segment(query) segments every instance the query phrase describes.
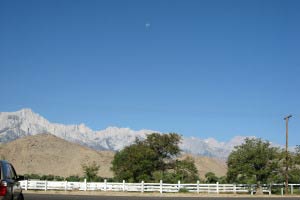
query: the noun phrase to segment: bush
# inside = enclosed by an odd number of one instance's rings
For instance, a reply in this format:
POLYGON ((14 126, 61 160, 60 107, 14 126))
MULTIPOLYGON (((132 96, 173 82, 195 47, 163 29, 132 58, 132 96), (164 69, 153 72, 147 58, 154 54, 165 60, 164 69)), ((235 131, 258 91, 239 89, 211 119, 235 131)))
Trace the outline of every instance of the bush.
POLYGON ((41 178, 41 180, 45 180, 52 181, 54 180, 54 175, 43 175, 41 178))
POLYGON ((40 180, 41 179, 40 175, 36 174, 24 174, 24 177, 28 179, 33 179, 40 180))
POLYGON ((82 177, 77 176, 79 175, 72 175, 68 177, 67 176, 66 181, 73 182, 79 182, 84 180, 84 178, 82 177))
POLYGON ((186 188, 180 188, 179 191, 179 193, 188 193, 190 191, 186 188))

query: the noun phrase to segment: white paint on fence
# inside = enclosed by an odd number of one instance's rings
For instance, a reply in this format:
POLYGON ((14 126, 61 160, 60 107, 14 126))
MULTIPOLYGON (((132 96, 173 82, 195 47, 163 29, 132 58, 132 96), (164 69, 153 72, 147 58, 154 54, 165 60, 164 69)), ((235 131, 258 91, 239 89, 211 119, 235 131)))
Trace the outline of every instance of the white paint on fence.
POLYGON ((123 180, 122 191, 125 192, 125 180, 123 180))
MULTIPOLYGON (((252 193, 256 191, 251 187, 253 186, 230 184, 201 184, 198 180, 196 184, 183 184, 179 180, 177 184, 173 184, 163 183, 162 179, 159 183, 146 183, 143 181, 139 183, 127 183, 124 181, 120 183, 116 182, 108 182, 105 179, 104 182, 87 182, 85 178, 84 182, 78 182, 56 181, 47 181, 25 180, 20 182, 22 189, 27 190, 57 190, 68 191, 72 190, 91 191, 109 191, 132 192, 149 192, 172 193, 180 192, 180 188, 184 188, 190 192, 199 193, 213 193, 217 194, 222 193, 252 193)), ((291 193, 293 193, 295 188, 296 187, 300 189, 300 184, 289 184, 291 188, 291 193)), ((264 186, 263 192, 266 193, 271 194, 270 187, 264 186)), ((272 187, 276 186, 281 188, 284 186, 281 184, 273 184, 272 187)))
POLYGON ((44 186, 44 190, 47 191, 47 180, 45 180, 44 186))
POLYGON ((162 195, 163 191, 163 182, 164 181, 160 180, 160 192, 162 195))
POLYGON ((104 183, 104 191, 107 191, 107 180, 105 178, 104 183))
POLYGON ((141 192, 144 193, 144 181, 142 181, 141 184, 141 192))

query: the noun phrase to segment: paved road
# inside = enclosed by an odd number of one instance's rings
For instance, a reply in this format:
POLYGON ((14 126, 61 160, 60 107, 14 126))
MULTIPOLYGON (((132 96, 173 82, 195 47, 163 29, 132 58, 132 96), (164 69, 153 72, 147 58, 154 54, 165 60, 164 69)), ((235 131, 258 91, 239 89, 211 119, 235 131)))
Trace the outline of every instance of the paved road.
MULTIPOLYGON (((196 197, 177 197, 179 198, 171 197, 133 197, 123 196, 125 197, 115 196, 111 197, 107 196, 86 196, 66 195, 60 195, 40 194, 24 194, 25 200, 161 200, 159 199, 168 200, 174 200, 172 199, 178 200, 182 199, 187 200, 200 200, 198 199, 205 200, 228 200, 232 199, 237 200, 244 200, 265 199, 271 199, 269 198, 226 198, 222 197, 218 198, 214 197, 200 197, 202 198, 196 197)), ((300 200, 300 198, 288 198, 288 200, 300 200)), ((287 198, 285 198, 273 198, 276 200, 283 200, 287 198)))

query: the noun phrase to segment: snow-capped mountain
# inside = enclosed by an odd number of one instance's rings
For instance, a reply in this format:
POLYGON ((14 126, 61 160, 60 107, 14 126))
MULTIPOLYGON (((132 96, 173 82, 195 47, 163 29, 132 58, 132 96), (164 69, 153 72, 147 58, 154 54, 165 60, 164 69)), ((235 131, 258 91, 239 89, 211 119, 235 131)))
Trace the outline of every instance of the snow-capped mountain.
MULTIPOLYGON (((110 150, 117 151, 134 142, 136 138, 142 139, 146 138, 146 135, 158 131, 148 130, 141 130, 137 131, 127 128, 109 127, 103 130, 97 131, 92 130, 83 124, 75 125, 65 125, 50 122, 41 116, 35 113, 30 109, 24 109, 14 112, 0 112, 0 143, 4 143, 29 135, 34 135, 44 133, 49 133, 68 141, 78 143, 92 148, 98 150, 110 150)), ((219 142, 213 138, 203 139, 192 137, 184 137, 180 147, 186 152, 194 154, 220 158, 223 159, 227 157, 233 148, 235 146, 240 144, 244 141, 245 137, 238 136, 227 142, 219 142)))
POLYGON ((3 143, 11 141, 24 136, 30 135, 34 135, 44 133, 49 133, 66 140, 88 146, 98 150, 119 150, 135 141, 136 136, 137 137, 142 139, 146 137, 146 134, 152 133, 156 131, 146 130, 134 131, 128 128, 109 127, 104 130, 98 131, 94 131, 89 128, 83 124, 75 125, 66 125, 54 123, 51 123, 47 120, 41 116, 35 113, 29 109, 23 109, 16 112, 0 112, 0 142, 3 143))

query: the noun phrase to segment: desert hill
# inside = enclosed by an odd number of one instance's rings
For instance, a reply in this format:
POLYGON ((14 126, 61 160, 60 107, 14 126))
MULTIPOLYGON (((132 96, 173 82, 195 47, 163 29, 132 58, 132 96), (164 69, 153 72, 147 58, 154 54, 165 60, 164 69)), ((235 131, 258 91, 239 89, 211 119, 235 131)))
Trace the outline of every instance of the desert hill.
MULTIPOLYGON (((72 175, 76 175, 83 176, 82 164, 87 164, 95 161, 99 166, 100 164, 99 176, 108 178, 114 176, 111 170, 110 172, 111 162, 115 152, 107 151, 98 151, 73 143, 69 142, 50 134, 39 134, 37 135, 24 137, 2 145, 0 147, 0 153, 1 159, 5 159, 11 162, 15 167, 19 174, 30 174, 32 173, 42 175, 46 175, 50 174, 65 177, 72 175)), ((193 156, 200 175, 203 179, 205 173, 210 171, 214 172, 217 176, 225 175, 227 169, 225 163, 221 161, 207 157, 193 156)), ((187 156, 186 154, 182 156, 187 156)))
POLYGON ((72 175, 76 175, 83 176, 82 164, 92 163, 94 161, 101 166, 98 175, 104 177, 112 177, 113 175, 109 168, 110 168, 110 163, 115 153, 107 151, 103 151, 99 152, 77 144, 68 142, 50 134, 40 134, 33 136, 28 136, 0 146, 0 153, 1 157, 11 162, 15 167, 19 174, 29 174, 33 173, 43 175, 51 174, 66 177, 72 175))
POLYGON ((203 179, 204 179, 206 173, 209 172, 214 172, 218 177, 225 176, 227 171, 227 166, 225 161, 209 157, 200 156, 196 156, 191 154, 185 154, 181 157, 185 157, 188 156, 193 157, 196 167, 197 167, 199 176, 203 179))

